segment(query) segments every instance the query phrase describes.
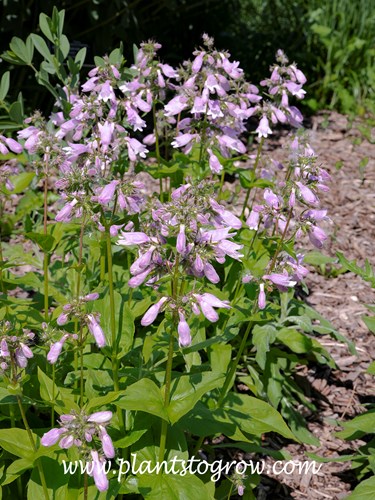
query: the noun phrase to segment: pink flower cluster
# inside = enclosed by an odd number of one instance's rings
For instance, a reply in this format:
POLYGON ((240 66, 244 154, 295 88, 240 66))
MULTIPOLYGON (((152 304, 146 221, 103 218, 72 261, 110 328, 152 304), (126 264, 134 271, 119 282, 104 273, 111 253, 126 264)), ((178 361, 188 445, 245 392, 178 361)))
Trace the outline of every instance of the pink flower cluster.
MULTIPOLYGON (((296 137, 291 144, 290 162, 286 172, 286 181, 275 181, 275 189, 266 188, 263 193, 264 204, 254 204, 246 220, 246 224, 250 229, 258 232, 272 229, 272 234, 279 234, 284 239, 293 238, 298 241, 302 238, 303 234, 307 234, 311 243, 318 249, 322 248, 327 236, 324 230, 318 226, 319 222, 327 220, 327 210, 319 209, 319 201, 318 192, 330 190, 326 184, 330 179, 330 175, 316 163, 316 157, 310 145, 296 137)), ((265 283, 276 286, 279 290, 284 291, 298 283, 305 277, 308 271, 302 264, 303 257, 300 253, 295 261, 291 256, 278 262, 272 262, 272 268, 269 273, 263 276, 258 299, 259 308, 263 309, 266 303, 265 296, 265 283)), ((284 166, 280 164, 279 168, 284 171, 284 166)))
MULTIPOLYGON (((156 202, 150 212, 146 211, 141 219, 141 231, 121 231, 117 244, 125 246, 138 246, 138 256, 130 268, 131 278, 128 283, 130 287, 137 287, 144 283, 157 289, 162 286, 162 278, 176 272, 186 279, 190 276, 195 284, 197 278, 204 278, 215 285, 221 280, 213 263, 223 264, 227 256, 240 261, 242 245, 233 241, 237 230, 243 227, 240 219, 214 200, 211 193, 209 184, 202 182, 196 185, 185 184, 172 192, 172 200, 166 203, 156 202), (171 237, 175 242, 173 246, 169 244, 171 237)), ((213 307, 229 307, 227 302, 219 300, 211 294, 198 294, 194 287, 191 293, 180 297, 164 295, 158 302, 151 307, 141 321, 144 326, 150 325, 161 311, 167 308, 176 313, 179 320, 178 332, 181 347, 191 343, 190 330, 185 319, 192 309, 197 315, 201 311, 211 322, 219 319, 213 307)))
MULTIPOLYGON (((87 295, 64 305, 63 307, 63 311, 58 317, 56 321, 58 326, 62 326, 64 325, 73 319, 77 319, 85 323, 89 331, 93 336, 99 348, 106 346, 106 340, 105 335, 99 323, 99 313, 86 313, 85 309, 85 304, 88 302, 93 301, 99 298, 99 293, 91 293, 87 295)), ((62 337, 56 342, 51 345, 47 358, 50 363, 54 364, 60 355, 64 344, 71 335, 66 333, 64 333, 62 337)))
POLYGON ((22 369, 27 367, 28 360, 34 356, 30 348, 27 344, 34 339, 35 335, 34 333, 26 330, 23 330, 21 334, 17 335, 12 335, 14 329, 9 321, 2 321, 0 324, 0 372, 5 373, 11 366, 12 362, 14 362, 16 366, 22 369))
POLYGON ((91 472, 94 478, 95 484, 99 491, 107 491, 109 484, 106 475, 103 470, 102 463, 107 459, 115 458, 115 450, 111 439, 105 427, 110 423, 112 416, 112 411, 100 411, 87 416, 83 410, 79 414, 73 411, 69 414, 60 415, 60 427, 52 429, 44 434, 41 440, 41 444, 46 447, 52 446, 58 443, 61 449, 68 449, 75 445, 83 453, 87 454, 92 463, 91 472), (99 450, 96 440, 101 444, 99 450))

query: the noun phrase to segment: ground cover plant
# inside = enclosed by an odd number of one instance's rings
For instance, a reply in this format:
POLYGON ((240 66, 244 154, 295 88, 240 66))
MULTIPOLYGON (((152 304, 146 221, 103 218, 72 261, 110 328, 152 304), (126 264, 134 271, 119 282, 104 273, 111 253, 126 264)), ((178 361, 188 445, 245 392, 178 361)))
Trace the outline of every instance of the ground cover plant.
MULTIPOLYGON (((334 362, 317 338, 323 332, 343 340, 330 324, 296 297, 308 272, 303 263, 303 249, 311 245, 321 250, 327 237, 323 227, 328 213, 319 203, 319 192, 327 192, 330 176, 320 164, 302 129, 302 116, 296 105, 304 95, 304 74, 279 50, 270 75, 257 85, 247 82, 239 65, 228 53, 216 50, 212 39, 206 35, 190 59, 176 69, 158 59, 159 43, 149 40, 134 51, 134 63, 127 66, 120 48, 103 57, 98 57, 86 80, 79 80, 85 53, 69 58, 69 42, 63 34, 64 13, 55 11, 51 19, 42 14, 39 25, 54 51, 40 35, 30 35, 26 42, 14 37, 6 57, 15 64, 31 65, 39 83, 49 89, 57 101, 49 118, 37 111, 26 119, 16 139, 1 135, 1 288, 1 408, 3 427, 0 431, 3 471, 1 484, 4 496, 102 498, 139 494, 145 498, 180 497, 223 498, 246 493, 250 499, 259 481, 259 473, 247 474, 240 468, 228 468, 216 484, 206 466, 194 474, 166 474, 157 464, 174 460, 177 472, 194 457, 211 462, 228 447, 284 459, 284 454, 263 447, 263 435, 271 431, 291 440, 317 444, 296 408, 299 403, 309 405, 294 376, 297 366, 314 362, 334 366, 334 362), (271 163, 264 154, 264 145, 277 124, 291 128, 288 164, 271 163), (148 469, 124 473, 121 463, 134 457, 138 462, 149 461, 148 469), (224 189, 225 174, 239 178, 241 189, 224 189), (80 461, 88 467, 64 473, 64 464, 80 461), (34 48, 44 58, 38 69, 33 63, 34 48), (213 446, 213 437, 226 436, 213 446), (248 389, 239 391, 236 379, 248 389)), ((0 97, 10 116, 9 128, 22 119, 22 100, 6 104, 10 75, 3 75, 0 97)))

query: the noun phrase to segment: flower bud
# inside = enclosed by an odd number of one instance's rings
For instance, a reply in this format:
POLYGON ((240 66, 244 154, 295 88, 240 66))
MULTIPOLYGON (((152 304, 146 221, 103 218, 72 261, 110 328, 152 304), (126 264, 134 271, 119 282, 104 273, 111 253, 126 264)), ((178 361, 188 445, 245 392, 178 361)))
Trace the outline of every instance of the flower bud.
POLYGON ((56 444, 59 439, 61 434, 66 431, 65 430, 64 428, 57 429, 59 428, 53 428, 42 436, 41 441, 42 445, 47 447, 56 444))
POLYGON ((167 300, 167 297, 162 297, 158 302, 150 307, 143 317, 141 321, 142 326, 148 326, 153 323, 160 311, 162 307, 167 300))
POLYGON ((87 420, 88 422, 99 423, 97 424, 107 423, 110 421, 113 415, 111 411, 99 411, 101 412, 96 412, 90 415, 87 420))
POLYGON ((262 282, 260 285, 260 289, 258 297, 258 307, 261 311, 262 310, 265 308, 266 304, 266 296, 264 290, 264 285, 262 282))
POLYGON ((100 325, 93 314, 89 314, 88 316, 87 314, 87 325, 90 332, 94 337, 97 344, 99 348, 104 346, 106 345, 106 341, 104 333, 100 325))
POLYGON ((191 338, 190 330, 189 326, 186 321, 183 313, 179 312, 179 316, 180 320, 178 324, 178 328, 179 342, 180 347, 188 347, 191 343, 192 339, 191 338))

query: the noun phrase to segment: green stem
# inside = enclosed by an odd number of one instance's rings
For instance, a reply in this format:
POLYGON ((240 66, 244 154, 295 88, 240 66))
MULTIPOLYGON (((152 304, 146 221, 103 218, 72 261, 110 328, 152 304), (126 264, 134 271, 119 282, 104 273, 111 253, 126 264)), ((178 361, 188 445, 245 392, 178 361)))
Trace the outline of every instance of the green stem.
POLYGON ((80 341, 80 406, 83 407, 84 401, 84 352, 83 331, 83 326, 81 321, 80 328, 80 333, 79 337, 80 341))
POLYGON ((53 364, 52 367, 52 397, 51 416, 51 427, 55 426, 54 425, 54 414, 55 396, 55 383, 56 375, 55 368, 55 364, 53 364))
MULTIPOLYGON (((3 279, 3 267, 1 267, 0 272, 0 285, 2 294, 4 294, 6 298, 7 296, 7 292, 3 279)), ((2 263, 4 262, 2 246, 2 242, 1 225, 0 228, 0 262, 2 263)), ((3 217, 3 204, 1 198, 0 199, 0 221, 3 217)), ((9 313, 9 311, 8 304, 6 304, 6 306, 5 311, 7 317, 9 313)))
MULTIPOLYGON (((165 376, 164 408, 167 408, 169 404, 172 369, 173 357, 174 337, 173 333, 178 322, 177 310, 173 314, 173 325, 170 332, 168 355, 165 376)), ((177 253, 175 260, 173 277, 171 282, 172 290, 172 297, 174 302, 176 303, 178 296, 179 265, 179 256, 177 253)), ((165 453, 168 425, 167 421, 163 419, 162 421, 160 441, 159 452, 159 462, 163 461, 165 453)))
POLYGON ((280 239, 276 250, 274 256, 272 260, 269 268, 268 273, 271 273, 276 263, 277 258, 281 250, 282 246, 284 240, 291 220, 293 213, 293 209, 291 208, 289 212, 287 221, 283 232, 280 239))
MULTIPOLYGON (((232 361, 230 370, 228 372, 218 400, 216 404, 216 408, 219 408, 222 404, 227 394, 229 388, 233 382, 233 378, 237 369, 238 364, 240 360, 246 345, 247 340, 250 333, 255 322, 250 321, 247 326, 244 336, 242 338, 240 346, 238 350, 237 355, 234 361, 232 361)), ((257 308, 257 304, 255 300, 253 309, 251 315, 254 315, 257 308)))
MULTIPOLYGON (((84 384, 84 373, 83 366, 84 368, 83 357, 84 352, 83 335, 83 329, 82 320, 80 320, 79 331, 79 345, 80 367, 80 403, 81 407, 83 406, 84 384)), ((81 290, 81 278, 82 268, 81 270, 83 255, 83 238, 84 234, 85 220, 83 219, 80 231, 79 244, 79 252, 77 269, 78 277, 77 275, 76 295, 78 301, 80 296, 81 290)), ((75 371, 78 371, 78 352, 75 352, 75 356, 74 360, 75 364, 75 371)), ((75 330, 77 330, 77 322, 75 330)))
MULTIPOLYGON (((100 282, 104 282, 105 278, 106 258, 106 253, 104 245, 103 246, 101 245, 100 265, 100 282)), ((106 239, 106 235, 103 233, 102 232, 101 239, 102 239, 101 243, 103 243, 106 239)))
MULTIPOLYGON (((156 108, 155 102, 153 102, 152 110, 153 114, 153 119, 155 138, 155 150, 158 166, 159 168, 160 166, 160 158, 161 160, 160 152, 160 148, 159 137, 157 129, 156 108)), ((163 191, 162 178, 160 178, 159 181, 160 196, 159 197, 160 201, 163 201, 163 191)))
MULTIPOLYGON (((111 239, 109 227, 107 227, 106 230, 107 256, 108 276, 109 289, 110 309, 110 322, 111 328, 112 350, 112 370, 114 386, 114 391, 118 392, 120 388, 119 385, 119 378, 118 347, 116 324, 116 316, 115 307, 114 288, 113 271, 112 250, 111 239)), ((124 424, 123 413, 121 409, 117 407, 117 414, 119 421, 120 427, 124 429, 124 424)))
POLYGON ((86 471, 85 470, 84 477, 84 500, 88 500, 88 476, 86 471))
MULTIPOLYGON (((16 427, 15 422, 15 405, 11 404, 9 407, 10 416, 11 424, 11 428, 15 428, 16 427)), ((22 493, 23 489, 22 488, 22 483, 20 475, 18 478, 17 476, 17 489, 19 498, 23 498, 23 494, 22 493)))
MULTIPOLYGON (((254 322, 250 321, 247 326, 244 336, 242 338, 240 346, 238 350, 236 358, 232 361, 230 369, 226 376, 220 395, 215 405, 213 410, 220 408, 226 397, 228 390, 233 382, 236 370, 242 356, 244 350, 246 346, 247 340, 254 324, 254 322)), ((204 437, 200 437, 198 440, 193 453, 194 457, 198 453, 204 441, 204 437)), ((255 301, 252 309, 251 316, 253 316, 257 310, 258 306, 256 301, 255 301)))
POLYGON ((231 497, 233 489, 233 483, 232 481, 231 485, 227 498, 227 500, 229 500, 231 497))
MULTIPOLYGON (((249 334, 255 322, 251 321, 247 324, 247 328, 241 342, 237 355, 228 372, 217 403, 216 408, 220 407, 223 402, 234 375, 243 352, 244 351, 249 334)), ((281 249, 282 245, 284 239, 292 216, 292 208, 289 213, 288 219, 274 256, 269 269, 269 273, 273 270, 277 257, 281 249)), ((254 301, 253 310, 252 308, 251 316, 253 316, 257 310, 258 306, 256 301, 254 301)))
MULTIPOLYGON (((74 367, 74 373, 76 374, 78 371, 78 346, 74 351, 74 361, 73 359, 74 367)), ((75 391, 77 391, 78 387, 78 377, 77 379, 75 375, 74 386, 75 391)), ((78 322, 79 321, 75 320, 75 326, 74 330, 76 335, 78 334, 78 322)), ((78 395, 76 392, 74 398, 76 403, 78 403, 78 395)))
MULTIPOLYGON (((254 165, 254 177, 258 166, 261 156, 262 149, 264 144, 264 137, 262 137, 257 150, 257 154, 254 165)), ((248 188, 242 210, 241 217, 243 219, 244 215, 248 202, 250 194, 252 187, 248 188)))
POLYGON ((223 190, 224 181, 225 177, 225 172, 224 167, 221 174, 219 190, 219 202, 222 198, 223 190))
MULTIPOLYGON (((49 278, 48 274, 49 258, 48 251, 44 251, 44 260, 43 264, 44 276, 44 310, 45 320, 48 324, 49 318, 49 278)), ((44 178, 44 218, 43 216, 44 222, 44 235, 47 236, 47 215, 48 215, 47 211, 48 207, 47 205, 48 183, 48 178, 46 175, 44 178)))
MULTIPOLYGON (((174 338, 173 331, 170 332, 169 343, 168 356, 165 377, 165 386, 164 403, 164 407, 167 408, 169 404, 171 381, 172 370, 173 356, 174 338)), ((160 442, 159 451, 159 463, 161 463, 164 459, 166 443, 168 427, 168 422, 163 419, 162 421, 160 442)))
MULTIPOLYGON (((129 288, 128 291, 128 303, 129 307, 130 307, 133 295, 133 288, 129 288)), ((130 252, 127 252, 127 257, 128 269, 130 269, 131 265, 131 256, 130 252)))
POLYGON ((107 256, 108 274, 109 289, 110 307, 110 311, 111 333, 113 354, 115 357, 117 354, 117 345, 115 317, 115 307, 114 294, 113 271, 112 253, 111 238, 109 228, 107 228, 106 231, 107 256))
MULTIPOLYGON (((23 408, 22 402, 20 396, 17 396, 17 400, 22 419, 29 438, 30 443, 34 451, 37 452, 37 449, 32 432, 28 423, 26 415, 23 408)), ((41 481, 44 494, 46 500, 49 500, 49 495, 47 486, 44 474, 43 468, 38 459, 37 461, 37 465, 41 481)))

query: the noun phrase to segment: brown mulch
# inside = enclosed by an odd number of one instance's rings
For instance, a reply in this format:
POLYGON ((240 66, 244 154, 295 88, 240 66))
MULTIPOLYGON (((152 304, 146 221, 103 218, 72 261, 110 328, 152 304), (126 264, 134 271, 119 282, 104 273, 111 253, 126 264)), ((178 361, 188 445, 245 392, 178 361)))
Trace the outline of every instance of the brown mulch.
MULTIPOLYGON (((364 372, 375 358, 375 346, 374 337, 360 317, 369 313, 364 304, 375 304, 375 292, 369 284, 351 272, 335 275, 336 266, 326 269, 327 277, 314 268, 305 280, 310 291, 306 301, 333 324, 337 330, 356 345, 357 356, 350 353, 346 344, 342 344, 327 336, 322 336, 318 339, 335 360, 338 369, 332 370, 327 367, 303 368, 299 375, 306 377, 314 391, 312 400, 319 410, 314 417, 309 418, 308 427, 311 433, 319 439, 320 447, 302 444, 290 444, 283 448, 289 452, 293 460, 311 460, 306 453, 311 453, 327 458, 349 455, 365 443, 359 440, 348 442, 335 437, 335 432, 340 430, 339 422, 348 420, 366 411, 365 403, 374 402, 375 390, 375 378, 364 372)), ((350 124, 345 116, 323 112, 312 118, 309 134, 311 144, 318 156, 320 162, 332 176, 333 181, 330 185, 330 192, 321 194, 322 208, 327 208, 331 223, 329 227, 330 237, 323 252, 335 258, 337 251, 341 252, 350 260, 355 259, 362 267, 366 258, 375 269, 375 161, 375 145, 364 140, 357 128, 357 123, 350 124), (361 161, 368 157, 366 168, 361 168, 361 161)), ((323 464, 318 474, 282 474, 275 476, 269 473, 264 477, 258 490, 258 499, 262 500, 267 498, 320 500, 324 499, 337 500, 345 498, 356 484, 356 479, 351 470, 351 462, 332 462, 323 464)), ((269 151, 269 157, 280 160, 280 148, 269 151)), ((274 146, 286 143, 286 134, 281 134, 274 146)), ((267 463, 272 464, 273 460, 268 458, 267 463)))

